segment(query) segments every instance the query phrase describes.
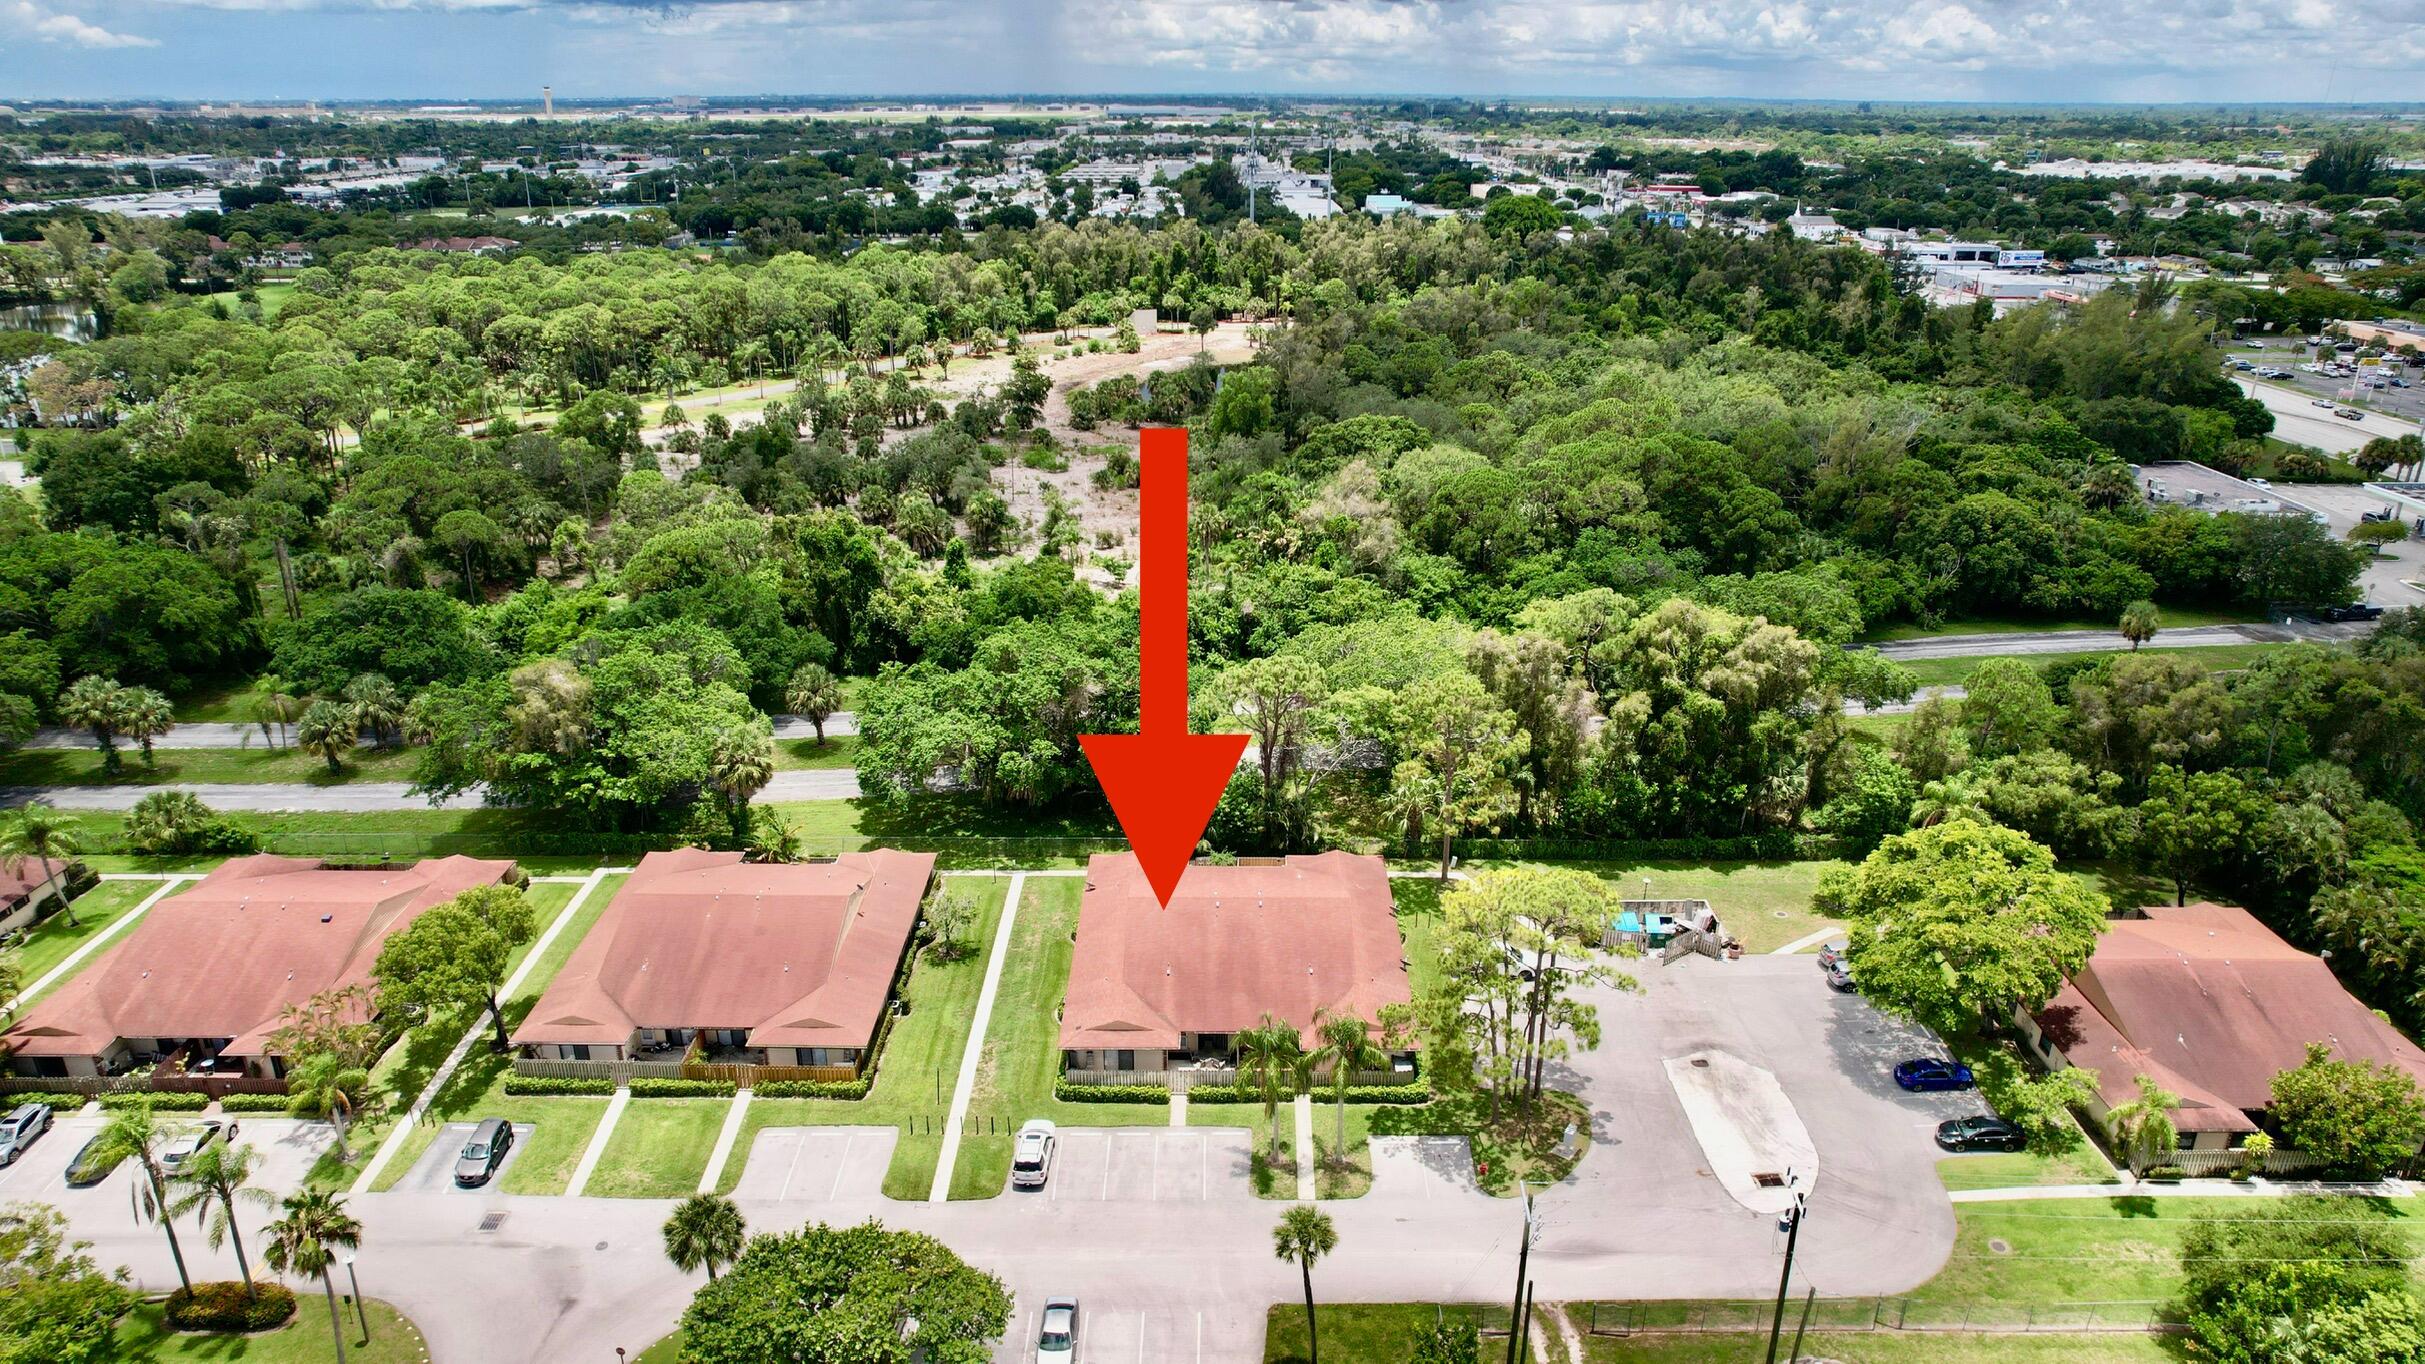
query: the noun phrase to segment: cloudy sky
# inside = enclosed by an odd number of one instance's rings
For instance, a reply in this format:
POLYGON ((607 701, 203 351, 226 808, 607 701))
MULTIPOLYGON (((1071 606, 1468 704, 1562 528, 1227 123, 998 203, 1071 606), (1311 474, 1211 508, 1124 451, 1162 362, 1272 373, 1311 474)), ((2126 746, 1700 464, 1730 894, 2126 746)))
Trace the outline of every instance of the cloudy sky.
POLYGON ((2350 101, 2425 98, 2425 0, 1266 0, 0 0, 0 98, 513 98, 552 83, 560 97, 686 94, 1121 93, 1305 93, 1618 96, 1637 95, 2064 101, 2350 101))

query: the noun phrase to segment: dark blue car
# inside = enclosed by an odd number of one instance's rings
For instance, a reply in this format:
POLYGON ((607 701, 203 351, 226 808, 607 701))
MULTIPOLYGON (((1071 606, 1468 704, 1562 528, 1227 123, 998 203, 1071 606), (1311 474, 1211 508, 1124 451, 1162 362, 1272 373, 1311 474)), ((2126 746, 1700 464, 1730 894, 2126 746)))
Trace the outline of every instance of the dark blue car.
POLYGON ((1968 1066, 1948 1060, 1933 1058, 1915 1058, 1898 1064, 1894 1069, 1894 1077, 1899 1086, 1908 1091, 1940 1091, 1970 1089, 1974 1083, 1973 1073, 1968 1066))

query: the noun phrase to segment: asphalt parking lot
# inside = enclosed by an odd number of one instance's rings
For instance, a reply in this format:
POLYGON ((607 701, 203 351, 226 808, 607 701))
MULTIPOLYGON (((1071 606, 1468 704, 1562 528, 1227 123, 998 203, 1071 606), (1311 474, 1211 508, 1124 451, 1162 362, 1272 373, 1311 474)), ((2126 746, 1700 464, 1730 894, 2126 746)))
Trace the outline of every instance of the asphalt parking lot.
MULTIPOLYGON (((2287 344, 2279 340, 2269 340, 2261 351, 2238 342, 2226 348, 2224 354, 2233 359, 2245 359, 2260 365, 2272 365, 2292 371, 2288 379, 2266 381, 2296 390, 2305 398, 2336 398, 2338 392, 2353 385, 2355 381, 2298 370, 2300 364, 2314 363, 2314 350, 2300 338, 2287 344)), ((2363 402, 2349 404, 2412 422, 2425 418, 2425 370, 2394 364, 2385 371, 2408 380, 2408 388, 2358 389, 2363 402)), ((2234 370, 2236 377, 2250 378, 2250 372, 2234 370)))
MULTIPOLYGON (((97 1184, 84 1189, 70 1189, 64 1177, 77 1152, 105 1126, 106 1116, 97 1112, 55 1113, 52 1127, 12 1165, 0 1170, 0 1201, 39 1200, 71 1209, 103 1197, 123 1206, 125 1199, 125 1176, 116 1169, 97 1184)), ((299 1189, 333 1134, 326 1124, 286 1118, 238 1115, 236 1141, 254 1151, 253 1183, 277 1195, 299 1189)), ((163 1125, 194 1125, 204 1119, 183 1114, 163 1114, 163 1125)))
MULTIPOLYGON (((1076 1358, 1080 1364, 1197 1364, 1201 1361, 1260 1358, 1264 1326, 1262 1315, 1210 1313, 1195 1309, 1105 1305, 1097 1308, 1080 1298, 1076 1358), (1243 1316, 1243 1320, 1223 1320, 1229 1316, 1243 1316)), ((1046 1296, 1033 1297, 1021 1293, 1010 1332, 995 1357, 1002 1364, 1026 1364, 1034 1359, 1038 1322, 1046 1296)))
POLYGON ((471 1196, 497 1193, 506 1174, 521 1157, 535 1128, 530 1124, 514 1123, 514 1143, 485 1186, 461 1189, 453 1180, 454 1165, 477 1123, 447 1123, 404 1177, 393 1186, 396 1192, 437 1193, 450 1192, 471 1196))
POLYGON ((757 1133, 733 1196, 741 1200, 820 1202, 873 1196, 881 1188, 899 1136, 895 1127, 770 1127, 757 1133))
POLYGON ((1802 1242, 1810 1283, 1829 1293, 1831 1282, 1874 1286, 1884 1271, 1907 1265, 1912 1284, 1933 1274, 1953 1242, 1954 1218, 1935 1171, 1934 1125, 1948 1117, 1986 1111, 1975 1093, 1907 1094, 1891 1078, 1896 1061, 1943 1051, 1926 1031, 1887 1017, 1858 997, 1829 990, 1812 955, 1752 956, 1729 962, 1689 956, 1667 967, 1648 959, 1622 963, 1644 987, 1637 993, 1589 992, 1600 1011, 1603 1045, 1552 1066, 1554 1084, 1584 1094, 1591 1105, 1593 1146, 1576 1173, 1545 1197, 1547 1231, 1535 1252, 1548 1263, 1689 1242, 1705 1253, 1770 1256, 1779 1249, 1774 1218, 1747 1209, 1727 1193, 1711 1169, 1666 1069, 1666 1059, 1719 1050, 1773 1073, 1816 1148, 1820 1170, 1809 1197, 1813 1231, 1802 1242))
MULTIPOLYGON (((1211 1128, 1063 1128, 1059 1130, 1054 1165, 1042 1195, 1051 1202, 1187 1203, 1219 1198, 1252 1198, 1250 1135, 1242 1130, 1211 1128)), ((1010 1193, 1032 1197, 1037 1191, 1013 1189, 1010 1193)))

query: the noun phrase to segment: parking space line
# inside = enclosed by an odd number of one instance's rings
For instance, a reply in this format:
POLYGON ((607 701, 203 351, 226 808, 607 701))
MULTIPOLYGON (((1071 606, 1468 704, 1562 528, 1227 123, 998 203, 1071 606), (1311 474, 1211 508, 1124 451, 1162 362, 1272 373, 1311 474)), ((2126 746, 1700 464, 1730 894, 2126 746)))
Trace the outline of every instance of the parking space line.
POLYGON ((840 1159, 837 1160, 834 1180, 829 1192, 829 1201, 838 1198, 851 1150, 855 1142, 855 1134, 846 1134, 844 1147, 840 1159))
POLYGON ((788 1191, 796 1172, 800 1158, 809 1143, 809 1138, 803 1134, 795 1134, 790 1143, 793 1147, 793 1154, 787 1165, 786 1174, 778 1190, 777 1201, 782 1201, 788 1197, 788 1191))

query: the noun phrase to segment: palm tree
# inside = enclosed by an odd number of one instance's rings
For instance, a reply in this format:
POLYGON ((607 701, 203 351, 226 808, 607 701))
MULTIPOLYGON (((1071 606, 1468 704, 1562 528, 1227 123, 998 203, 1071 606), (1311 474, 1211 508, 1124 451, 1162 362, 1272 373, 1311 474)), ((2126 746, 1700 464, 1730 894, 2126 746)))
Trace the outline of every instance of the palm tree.
POLYGON ((764 728, 753 726, 723 730, 715 739, 710 759, 711 782, 726 802, 736 842, 746 842, 749 836, 748 809, 750 800, 770 782, 774 772, 775 753, 770 735, 764 728))
POLYGON ((357 675, 345 688, 343 698, 354 714, 358 729, 368 727, 378 745, 385 747, 390 735, 400 728, 406 709, 406 701, 393 683, 382 674, 373 672, 357 675))
POLYGON ((263 1256, 274 1270, 321 1278, 327 1299, 338 1364, 345 1360, 343 1332, 329 1272, 338 1252, 359 1246, 362 1228, 335 1195, 319 1191, 305 1191, 288 1196, 283 1205, 286 1216, 264 1228, 269 1239, 263 1256))
POLYGON ((710 1193, 699 1193, 682 1200, 662 1226, 667 1256, 685 1274, 704 1266, 712 1282, 717 1277, 719 1266, 730 1265, 741 1255, 747 1237, 743 1215, 730 1199, 710 1193))
POLYGON ((323 700, 313 703, 301 716, 296 732, 296 745, 308 754, 324 759, 332 773, 342 772, 341 758, 355 746, 360 731, 353 710, 336 702, 323 700))
MULTIPOLYGON (((56 890, 55 883, 66 858, 76 853, 79 844, 72 828, 55 809, 37 802, 22 807, 13 819, 0 828, 0 866, 5 866, 12 876, 22 878, 27 861, 39 862, 45 870, 42 888, 56 890)), ((63 904, 70 927, 81 927, 70 899, 63 904)))
POLYGON ((1277 1159, 1277 1135, 1276 1114, 1279 1101, 1302 1090, 1310 1059, 1303 1052, 1298 1029, 1266 1012, 1257 1026, 1240 1032, 1233 1038, 1233 1051, 1238 1060, 1240 1084, 1256 1091, 1266 1115, 1270 1154, 1277 1159))
POLYGON ((821 748, 825 742, 825 722, 843 703, 841 683, 830 670, 821 664, 810 662, 800 666, 787 685, 784 701, 791 712, 810 719, 816 731, 816 742, 821 748))
POLYGON ((58 715, 66 725, 90 730, 102 753, 105 770, 114 774, 120 769, 121 759, 114 742, 124 723, 125 690, 113 679, 88 674, 60 693, 56 707, 58 715))
POLYGON ((1311 1276, 1312 1265, 1337 1246, 1337 1233, 1330 1218, 1312 1205, 1299 1204, 1287 1210, 1274 1230, 1274 1245, 1276 1258, 1298 1264, 1303 1279, 1308 1343, 1308 1364, 1318 1364, 1318 1342, 1311 1276))
POLYGON ((2165 1090, 2148 1075, 2137 1075, 2138 1098, 2113 1108, 2107 1115, 2108 1135, 2121 1151, 2135 1179, 2177 1146, 2179 1136, 2169 1113, 2181 1105, 2181 1098, 2165 1090))
POLYGON ((746 861, 782 864, 797 862, 801 854, 801 840, 797 828, 772 809, 752 810, 750 831, 745 847, 746 861))
POLYGON ((1331 1015, 1326 1010, 1315 1013, 1315 1027, 1322 1044, 1315 1053, 1315 1062, 1331 1064, 1338 1125, 1335 1155, 1344 1161, 1346 1154, 1345 1119, 1348 1092, 1356 1072, 1388 1065, 1390 1057, 1372 1043, 1368 1026, 1364 1020, 1351 1014, 1331 1015))
POLYGON ((173 1217, 194 1213, 204 1226, 208 1245, 215 1250, 224 1242, 232 1243, 248 1298, 256 1291, 238 1224, 237 1201, 269 1207, 277 1206, 274 1195, 250 1185, 253 1149, 223 1141, 207 1145, 187 1158, 172 1180, 184 1190, 171 1201, 167 1212, 173 1217))
POLYGON ((372 1095, 369 1070, 333 1053, 322 1052, 306 1057, 289 1072, 289 1093, 299 1113, 327 1115, 334 1130, 333 1151, 341 1164, 351 1161, 347 1146, 348 1124, 372 1095))
POLYGON ((304 708, 300 699, 285 691, 276 678, 264 678, 261 691, 250 703, 255 722, 274 748, 284 740, 286 728, 298 719, 304 708))
POLYGON ((174 728, 176 722, 172 703, 161 692, 148 688, 127 688, 122 693, 121 725, 127 735, 138 742, 147 768, 154 764, 154 739, 174 728))
POLYGON ((181 1285, 190 1291, 191 1282, 176 1233, 167 1190, 167 1177, 158 1156, 171 1133, 157 1122, 147 1101, 112 1113, 102 1131, 94 1159, 104 1164, 135 1160, 140 1176, 129 1193, 137 1221, 156 1221, 165 1231, 181 1285))

